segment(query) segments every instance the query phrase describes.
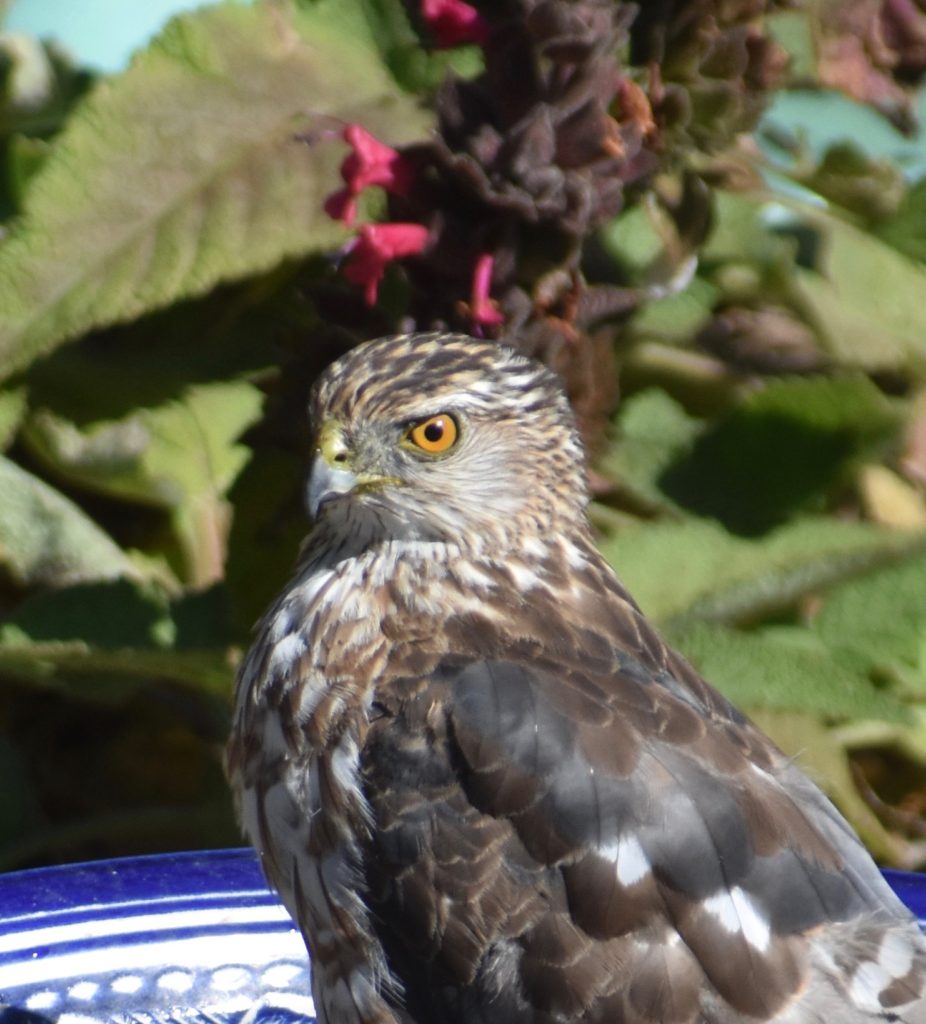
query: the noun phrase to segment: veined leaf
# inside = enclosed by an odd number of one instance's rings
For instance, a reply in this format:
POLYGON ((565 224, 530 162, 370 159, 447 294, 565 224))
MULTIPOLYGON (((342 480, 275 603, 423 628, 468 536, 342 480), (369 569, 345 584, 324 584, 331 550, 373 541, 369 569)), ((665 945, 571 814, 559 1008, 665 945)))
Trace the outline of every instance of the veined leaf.
POLYGON ((635 395, 623 402, 617 424, 617 436, 602 461, 601 467, 605 474, 619 482, 621 488, 650 505, 675 507, 658 485, 661 474, 678 459, 687 454, 703 426, 662 390, 652 388, 635 395))
POLYGON ((709 521, 657 522, 623 530, 602 542, 603 552, 646 613, 658 621, 678 623, 694 620, 725 622, 751 621, 789 607, 804 594, 815 592, 879 566, 889 564, 926 547, 925 535, 898 533, 866 524, 842 522, 820 517, 796 521, 760 539, 745 539, 731 535, 720 525, 709 521))
POLYGON ((926 307, 922 301, 926 288, 926 269, 877 237, 841 220, 810 213, 807 218, 820 231, 821 247, 816 270, 796 268, 795 287, 826 347, 842 362, 870 369, 914 367, 920 374, 926 371, 926 307))
POLYGON ((0 456, 0 563, 20 585, 59 585, 72 582, 137 576, 138 572, 129 558, 102 529, 68 498, 6 458, 0 456))
POLYGON ((849 720, 872 718, 895 721, 907 721, 906 709, 897 698, 876 688, 864 675, 836 661, 827 647, 807 629, 766 629, 755 632, 743 632, 719 624, 700 622, 670 630, 669 635, 675 646, 691 660, 703 675, 737 706, 809 713, 822 719, 849 720))
POLYGON ((227 525, 226 493, 250 453, 237 439, 259 416, 262 400, 256 388, 242 380, 192 386, 178 399, 155 408, 142 408, 120 421, 90 424, 81 428, 46 411, 37 411, 23 433, 34 452, 68 480, 112 497, 125 498, 167 509, 171 514, 187 558, 190 580, 203 585, 220 576, 227 525))
POLYGON ((909 188, 896 214, 890 219, 877 227, 877 234, 884 241, 908 257, 917 261, 921 264, 926 264, 926 178, 922 178, 909 188))
POLYGON ((678 504, 699 515, 717 517, 731 530, 749 535, 761 533, 791 517, 796 512, 819 511, 830 489, 860 455, 878 453, 898 431, 902 420, 898 410, 865 376, 786 378, 772 383, 744 399, 697 438, 688 457, 673 462, 659 478, 660 488, 678 504))
POLYGON ((0 451, 5 450, 12 441, 26 411, 27 399, 26 391, 24 387, 0 390, 0 451))
POLYGON ((159 586, 122 580, 75 585, 32 595, 0 624, 0 672, 42 685, 61 686, 75 681, 77 695, 106 699, 126 699, 136 684, 152 678, 176 681, 226 695, 232 674, 228 653, 228 623, 223 591, 217 588, 171 601, 159 586))
POLYGON ((344 232, 322 212, 323 199, 336 185, 342 146, 299 142, 296 133, 357 120, 395 144, 423 132, 425 120, 415 103, 402 96, 372 49, 318 17, 283 4, 262 3, 253 7, 217 6, 175 19, 123 75, 101 82, 76 112, 31 186, 24 214, 0 250, 0 379, 61 342, 95 327, 133 318, 180 298, 204 293, 217 282, 267 269, 285 257, 332 245, 344 232))
POLYGON ((926 695, 926 554, 847 582, 830 593, 812 625, 816 632, 832 649, 851 655, 851 660, 868 670, 899 671, 908 683, 918 682, 918 692, 926 695))
POLYGON ((37 410, 25 428, 26 441, 37 456, 70 481, 108 496, 133 500, 168 509, 179 506, 192 495, 205 491, 223 495, 248 457, 248 449, 237 442, 242 432, 258 418, 262 401, 260 392, 249 383, 232 381, 192 386, 179 398, 154 408, 140 408, 122 420, 91 423, 80 427, 46 410, 37 410))

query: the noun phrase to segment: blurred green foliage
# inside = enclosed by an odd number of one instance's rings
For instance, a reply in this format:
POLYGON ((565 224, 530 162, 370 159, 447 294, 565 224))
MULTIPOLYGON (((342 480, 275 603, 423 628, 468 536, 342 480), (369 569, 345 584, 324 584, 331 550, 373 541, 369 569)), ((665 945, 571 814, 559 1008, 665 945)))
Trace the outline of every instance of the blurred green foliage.
MULTIPOLYGON (((0 870, 58 860, 239 842, 221 767, 234 669, 255 618, 284 582, 307 526, 300 501, 306 443, 305 396, 318 370, 361 333, 398 328, 402 281, 387 287, 383 309, 358 314, 359 296, 343 283, 331 290, 346 229, 323 215, 322 200, 338 187, 339 125, 356 121, 393 146, 425 137, 434 120, 426 101, 447 70, 476 74, 479 52, 430 53, 398 0, 266 2, 249 8, 222 3, 176 19, 124 73, 94 81, 39 42, 4 50, 0 134, 0 749, 0 870)), ((841 140, 819 155, 771 114, 750 134, 736 132, 719 151, 700 150, 697 130, 678 135, 674 160, 709 185, 712 230, 691 252, 663 213, 676 182, 658 176, 588 243, 587 267, 635 295, 633 315, 612 317, 607 335, 623 397, 594 460, 592 513, 604 550, 642 606, 712 679, 820 777, 880 858, 909 868, 923 863, 926 846, 926 180, 908 179, 891 155, 841 140)), ((806 28, 817 7, 783 13, 770 3, 769 23, 795 56, 793 85, 826 82, 806 28)))

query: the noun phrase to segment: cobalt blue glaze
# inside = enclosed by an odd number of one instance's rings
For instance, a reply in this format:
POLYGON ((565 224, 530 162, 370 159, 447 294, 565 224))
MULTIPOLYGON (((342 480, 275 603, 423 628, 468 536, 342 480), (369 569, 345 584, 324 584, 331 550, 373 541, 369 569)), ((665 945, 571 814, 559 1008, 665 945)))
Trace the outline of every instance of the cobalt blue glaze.
POLYGON ((0 877, 0 1024, 90 1024, 95 1021, 183 1022, 187 1024, 264 1024, 314 1020, 305 947, 281 905, 264 881, 254 853, 248 850, 219 851, 134 858, 25 871, 0 877))
MULTIPOLYGON (((0 1024, 78 1024, 129 1019, 147 1024, 289 1024, 314 1020, 305 949, 287 915, 265 883, 252 850, 218 851, 133 858, 34 870, 0 876, 0 1024)), ((926 875, 886 871, 889 882, 922 922, 926 920, 926 875)))
POLYGON ((891 886, 904 903, 918 918, 921 926, 926 930, 926 874, 891 870, 885 870, 884 874, 891 886))

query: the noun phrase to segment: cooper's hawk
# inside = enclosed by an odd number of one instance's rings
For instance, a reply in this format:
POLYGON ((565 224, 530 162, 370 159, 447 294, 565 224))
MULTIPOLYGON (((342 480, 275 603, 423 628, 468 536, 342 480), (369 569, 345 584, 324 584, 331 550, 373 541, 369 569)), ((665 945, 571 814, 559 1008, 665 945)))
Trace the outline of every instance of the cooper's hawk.
POLYGON ((245 830, 308 942, 318 1018, 328 1024, 414 1022, 418 1024, 722 1024, 763 1021, 796 1024, 926 1021, 926 941, 843 818, 799 769, 660 639, 595 548, 585 516, 583 456, 566 399, 551 372, 507 348, 457 335, 431 333, 378 340, 349 352, 322 376, 313 395, 316 449, 308 500, 316 521, 294 578, 264 619, 240 675, 228 764, 245 830))

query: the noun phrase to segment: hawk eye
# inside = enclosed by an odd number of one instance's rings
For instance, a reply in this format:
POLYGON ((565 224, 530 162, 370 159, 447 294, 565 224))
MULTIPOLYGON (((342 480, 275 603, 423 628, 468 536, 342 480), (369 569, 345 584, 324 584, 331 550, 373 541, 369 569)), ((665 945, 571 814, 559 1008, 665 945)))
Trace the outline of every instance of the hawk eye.
POLYGON ((457 441, 459 432, 456 422, 449 414, 437 414, 415 424, 408 430, 405 436, 407 441, 415 447, 429 454, 441 454, 449 450, 457 441))

